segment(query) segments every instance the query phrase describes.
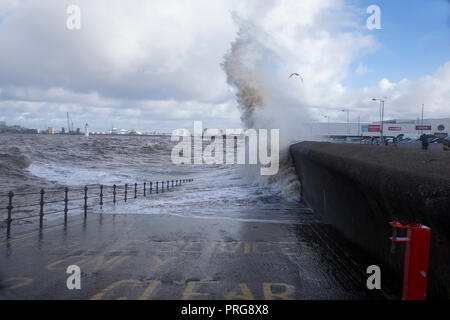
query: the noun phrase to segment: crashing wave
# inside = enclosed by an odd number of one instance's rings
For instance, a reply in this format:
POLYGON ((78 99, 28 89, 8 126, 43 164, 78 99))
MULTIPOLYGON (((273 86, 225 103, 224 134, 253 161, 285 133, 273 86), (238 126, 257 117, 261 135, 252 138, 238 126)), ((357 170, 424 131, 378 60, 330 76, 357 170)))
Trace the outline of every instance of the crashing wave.
POLYGON ((260 184, 277 190, 286 198, 300 200, 300 184, 295 172, 288 150, 290 141, 299 140, 305 136, 304 130, 301 126, 301 118, 295 119, 298 114, 306 114, 306 110, 299 103, 297 99, 283 89, 282 83, 277 79, 273 67, 280 59, 277 50, 273 48, 273 43, 269 37, 254 26, 242 20, 234 14, 233 18, 240 28, 236 39, 232 42, 230 51, 225 55, 222 67, 227 77, 228 84, 235 89, 236 100, 241 114, 241 120, 245 128, 268 128, 280 129, 280 168, 278 174, 271 176, 259 176, 259 170, 246 170, 253 173, 249 178, 260 184), (296 111, 292 115, 291 111, 296 111))

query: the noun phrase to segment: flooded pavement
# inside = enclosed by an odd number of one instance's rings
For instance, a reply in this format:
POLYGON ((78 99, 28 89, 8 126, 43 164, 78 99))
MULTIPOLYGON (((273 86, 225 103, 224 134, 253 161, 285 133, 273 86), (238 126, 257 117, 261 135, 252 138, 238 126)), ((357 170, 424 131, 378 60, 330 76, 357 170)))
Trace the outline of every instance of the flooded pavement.
POLYGON ((182 217, 174 215, 112 214, 92 214, 85 219, 72 217, 67 224, 56 222, 39 231, 15 231, 11 238, 0 240, 0 299, 196 299, 286 299, 386 299, 385 293, 379 290, 369 291, 366 287, 365 261, 356 261, 348 247, 342 252, 342 240, 329 232, 329 226, 309 217, 314 214, 309 210, 298 209, 297 221, 276 221, 194 217, 182 217), (78 265, 81 270, 81 290, 68 290, 66 283, 69 274, 65 272, 69 265, 78 265))

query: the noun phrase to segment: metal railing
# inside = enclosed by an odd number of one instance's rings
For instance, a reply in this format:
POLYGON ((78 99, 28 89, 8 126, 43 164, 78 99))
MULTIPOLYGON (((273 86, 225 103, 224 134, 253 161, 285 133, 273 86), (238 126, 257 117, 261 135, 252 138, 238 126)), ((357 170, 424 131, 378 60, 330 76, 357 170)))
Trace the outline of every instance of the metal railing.
POLYGON ((194 181, 191 177, 186 179, 171 179, 163 181, 154 181, 139 183, 107 186, 102 184, 86 185, 82 187, 51 189, 47 190, 43 188, 38 193, 34 192, 29 192, 15 193, 11 191, 6 194, 0 195, 7 198, 7 206, 0 209, 8 211, 6 220, 7 226, 7 233, 9 234, 13 220, 21 220, 39 217, 40 221, 40 225, 42 228, 44 216, 60 213, 64 213, 64 220, 66 221, 70 211, 81 210, 85 218, 87 218, 88 211, 96 206, 100 206, 101 210, 105 204, 111 204, 115 205, 122 199, 125 203, 130 199, 129 192, 134 200, 141 194, 144 198, 148 195, 163 193, 175 189, 175 188, 194 181), (32 203, 23 203, 16 201, 17 197, 22 196, 33 196, 34 194, 39 196, 38 202, 32 203), (28 211, 36 212, 37 206, 40 212, 37 214, 13 218, 14 213, 28 211), (62 204, 61 208, 50 211, 46 211, 46 204, 62 204), (75 203, 79 206, 68 206, 75 203), (63 197, 58 196, 63 192, 63 197))

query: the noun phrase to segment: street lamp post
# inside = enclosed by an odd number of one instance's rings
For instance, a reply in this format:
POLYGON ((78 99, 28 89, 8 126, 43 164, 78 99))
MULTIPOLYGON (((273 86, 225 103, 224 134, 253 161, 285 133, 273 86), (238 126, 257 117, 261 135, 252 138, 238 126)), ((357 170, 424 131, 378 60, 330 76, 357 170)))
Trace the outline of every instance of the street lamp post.
POLYGON ((347 141, 348 139, 350 134, 349 129, 349 114, 350 110, 348 109, 343 109, 342 112, 347 112, 347 141))
POLYGON ((361 138, 361 134, 360 129, 361 129, 360 122, 360 115, 358 115, 358 137, 361 138))
POLYGON ((421 134, 423 134, 424 117, 424 104, 422 104, 422 118, 421 123, 422 129, 421 134))
POLYGON ((380 142, 383 143, 384 137, 383 138, 384 128, 384 106, 385 100, 383 99, 379 99, 373 98, 372 101, 380 101, 380 121, 381 125, 380 130, 380 142))

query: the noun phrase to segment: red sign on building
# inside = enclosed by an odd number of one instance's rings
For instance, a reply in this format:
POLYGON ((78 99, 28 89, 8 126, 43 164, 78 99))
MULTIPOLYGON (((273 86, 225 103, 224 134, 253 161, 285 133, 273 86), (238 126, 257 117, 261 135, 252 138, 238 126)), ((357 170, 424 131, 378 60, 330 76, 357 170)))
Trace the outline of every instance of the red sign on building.
POLYGON ((380 132, 381 130, 381 125, 368 125, 368 132, 380 132))
POLYGON ((401 131, 402 129, 402 127, 388 127, 388 130, 391 131, 401 131))
POLYGON ((433 128, 429 125, 416 125, 416 130, 429 131, 433 128))

